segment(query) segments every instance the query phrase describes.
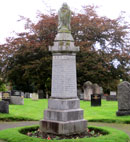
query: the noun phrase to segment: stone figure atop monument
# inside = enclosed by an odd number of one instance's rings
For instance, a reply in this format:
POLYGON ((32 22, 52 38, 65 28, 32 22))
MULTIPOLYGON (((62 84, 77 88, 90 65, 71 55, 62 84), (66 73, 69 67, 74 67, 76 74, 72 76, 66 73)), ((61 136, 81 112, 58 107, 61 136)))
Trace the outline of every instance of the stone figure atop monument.
POLYGON ((71 28, 70 24, 71 20, 71 10, 70 10, 68 5, 66 4, 68 3, 63 3, 63 4, 59 11, 58 12, 58 32, 70 32, 71 28))

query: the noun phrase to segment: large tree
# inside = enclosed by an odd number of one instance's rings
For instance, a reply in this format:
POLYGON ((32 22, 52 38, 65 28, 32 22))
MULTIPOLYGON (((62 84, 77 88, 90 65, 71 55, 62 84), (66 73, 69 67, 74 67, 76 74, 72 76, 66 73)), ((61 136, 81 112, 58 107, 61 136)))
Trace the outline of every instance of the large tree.
MULTIPOLYGON (((130 74, 130 59, 129 28, 129 24, 124 22, 122 15, 116 19, 110 19, 106 17, 102 17, 98 16, 93 6, 85 6, 84 9, 84 13, 73 13, 72 18, 71 27, 73 36, 75 40, 75 44, 80 47, 81 51, 77 56, 77 62, 78 86, 81 87, 85 81, 91 81, 100 85, 105 89, 115 89, 117 84, 120 79, 126 80, 130 80, 129 72, 130 74)), ((27 21, 25 27, 27 30, 27 32, 17 34, 17 38, 7 38, 7 44, 1 45, 2 53, 2 61, 7 64, 3 66, 3 72, 6 79, 12 83, 12 85, 16 87, 16 89, 20 89, 25 91, 29 90, 30 91, 39 89, 50 90, 51 66, 51 55, 48 51, 48 47, 53 44, 54 39, 57 32, 57 14, 44 15, 46 14, 39 14, 39 20, 37 23, 33 23, 28 19, 21 17, 27 21)))

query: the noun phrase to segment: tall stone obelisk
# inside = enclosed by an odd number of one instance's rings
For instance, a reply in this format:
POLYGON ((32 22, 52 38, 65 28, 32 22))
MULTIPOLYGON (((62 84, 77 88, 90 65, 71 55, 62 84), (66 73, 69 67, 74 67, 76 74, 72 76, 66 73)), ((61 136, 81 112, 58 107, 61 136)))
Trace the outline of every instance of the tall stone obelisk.
POLYGON ((77 87, 76 66, 76 52, 80 51, 79 50, 79 47, 75 47, 74 44, 74 40, 71 34, 70 19, 71 21, 71 12, 67 4, 65 3, 64 2, 61 8, 58 13, 58 33, 54 41, 54 46, 50 47, 49 48, 49 49, 52 53, 53 57, 52 62, 52 80, 51 97, 48 101, 48 109, 44 111, 44 119, 40 121, 40 128, 42 132, 65 135, 78 133, 86 131, 87 125, 87 121, 83 119, 83 111, 80 107, 80 101, 77 96, 77 87))

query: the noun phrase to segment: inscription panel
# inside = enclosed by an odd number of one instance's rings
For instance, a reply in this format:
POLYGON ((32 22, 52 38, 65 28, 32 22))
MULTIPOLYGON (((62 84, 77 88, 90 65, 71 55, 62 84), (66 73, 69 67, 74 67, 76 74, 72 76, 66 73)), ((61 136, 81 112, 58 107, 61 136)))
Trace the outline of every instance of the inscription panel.
POLYGON ((72 98, 77 97, 77 88, 76 71, 76 62, 75 55, 53 55, 52 72, 52 89, 51 93, 52 92, 51 96, 53 97, 60 98, 72 98))

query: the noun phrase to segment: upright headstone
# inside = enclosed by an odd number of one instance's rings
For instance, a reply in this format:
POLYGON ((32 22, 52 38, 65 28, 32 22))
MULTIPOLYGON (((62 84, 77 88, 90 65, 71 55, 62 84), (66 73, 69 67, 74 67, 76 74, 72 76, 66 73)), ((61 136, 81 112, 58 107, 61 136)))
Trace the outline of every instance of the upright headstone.
POLYGON ((30 98, 30 93, 29 92, 25 92, 24 94, 24 98, 30 98))
POLYGON ((116 116, 121 116, 130 115, 130 83, 126 81, 122 82, 122 83, 118 85, 118 90, 117 94, 118 104, 118 110, 116 114, 118 115, 116 116))
POLYGON ((24 98, 24 92, 21 91, 21 97, 24 98))
POLYGON ((84 95, 81 89, 78 89, 77 91, 77 95, 80 100, 83 100, 84 99, 84 95))
POLYGON ((32 98, 33 93, 30 93, 30 98, 32 98))
POLYGON ((32 100, 37 101, 38 99, 38 93, 32 93, 32 100))
POLYGON ((92 94, 91 97, 91 106, 101 106, 101 95, 99 94, 92 94))
POLYGON ((39 99, 43 99, 44 98, 44 94, 43 90, 39 90, 37 91, 39 99))
POLYGON ((2 92, 2 100, 4 101, 8 101, 10 103, 11 92, 7 91, 8 92, 2 92))
POLYGON ((99 85, 95 83, 95 84, 92 85, 93 90, 93 94, 91 96, 91 106, 101 106, 101 90, 99 85))
POLYGON ((86 100, 90 101, 91 100, 91 96, 93 93, 93 86, 91 82, 90 81, 86 81, 88 82, 85 82, 83 86, 84 92, 84 100, 86 100))
POLYGON ((0 113, 9 113, 9 102, 7 101, 0 101, 0 113))
POLYGON ((23 105, 24 103, 24 97, 21 91, 13 90, 12 89, 11 94, 10 103, 12 104, 19 105, 23 105))
POLYGON ((93 90, 93 94, 100 94, 101 96, 101 92, 100 87, 99 85, 95 83, 95 84, 92 85, 93 90))
POLYGON ((24 105, 24 98, 19 96, 11 96, 10 103, 11 104, 20 105, 24 105))
POLYGON ((58 33, 56 36, 53 47, 49 47, 49 49, 52 53, 53 57, 52 58, 52 80, 51 97, 48 101, 48 109, 44 111, 44 119, 40 121, 40 128, 41 132, 52 133, 60 135, 66 135, 80 133, 86 131, 87 123, 87 121, 83 119, 83 111, 80 107, 80 101, 77 96, 77 87, 76 66, 76 52, 80 51, 79 50, 79 47, 75 47, 74 44, 74 40, 71 34, 70 27, 70 20, 71 12, 67 4, 65 2, 60 10, 59 9, 58 16, 58 33))
POLYGON ((110 91, 110 96, 109 94, 106 98, 107 101, 117 101, 117 96, 115 91, 110 91))

